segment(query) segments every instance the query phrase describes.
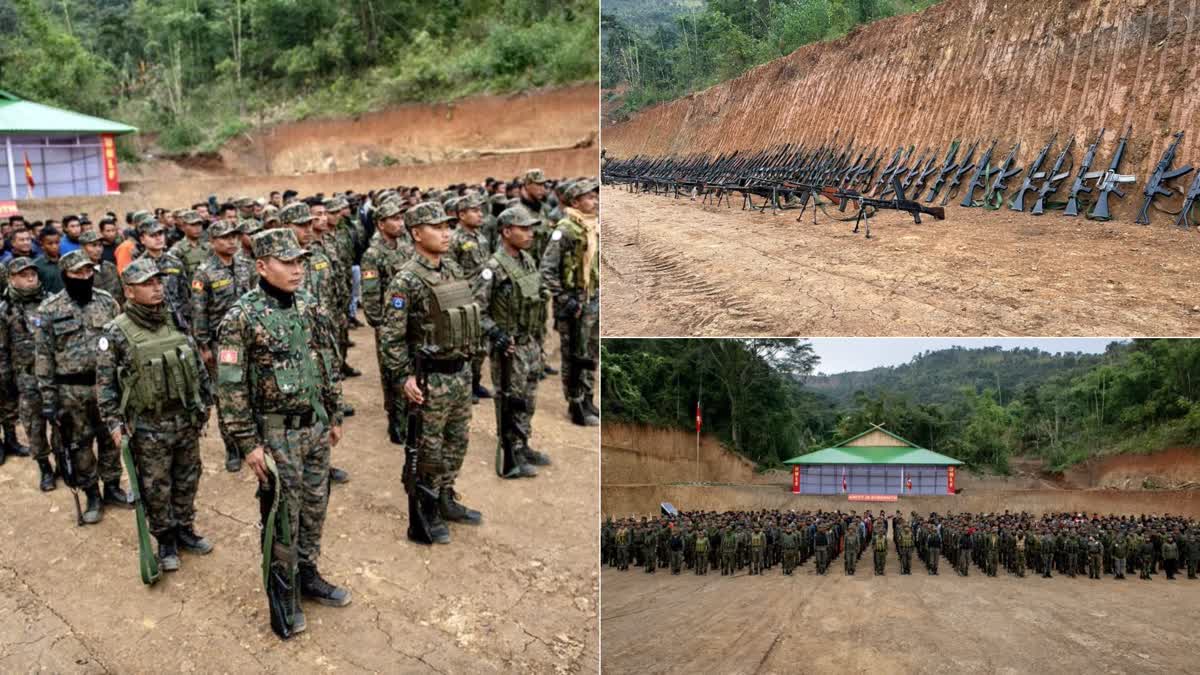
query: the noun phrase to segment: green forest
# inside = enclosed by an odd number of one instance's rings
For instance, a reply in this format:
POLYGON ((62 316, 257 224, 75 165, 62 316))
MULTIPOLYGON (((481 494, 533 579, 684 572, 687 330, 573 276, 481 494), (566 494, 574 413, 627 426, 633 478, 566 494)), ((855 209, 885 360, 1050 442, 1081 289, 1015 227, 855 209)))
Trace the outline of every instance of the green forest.
POLYGON ((765 468, 776 468, 787 458, 829 446, 876 423, 925 447, 958 458, 975 470, 1007 473, 1010 457, 1040 457, 1054 471, 1099 455, 1200 445, 1200 340, 1149 339, 1110 344, 1103 355, 1052 354, 1034 349, 951 349, 923 353, 904 366, 834 376, 814 377, 820 363, 810 344, 801 340, 757 339, 672 340, 605 339, 602 349, 602 393, 605 416, 630 422, 692 430, 697 397, 701 402, 704 429, 765 468))
MULTIPOLYGON (((534 87, 595 80, 598 72, 598 0, 433 0, 429 1, 327 0, 0 0, 0 87, 30 99, 122 121, 158 135, 158 145, 168 153, 215 150, 224 141, 256 125, 318 116, 351 115, 397 103, 439 101, 480 93, 501 93, 534 87)), ((134 160, 125 146, 122 155, 134 160)))
POLYGON ((615 117, 624 117, 646 106, 679 97, 732 78, 753 67, 785 55, 806 44, 839 38, 859 25, 887 17, 917 11, 935 4, 937 0, 750 0, 662 0, 658 2, 605 2, 602 9, 603 65, 602 86, 607 89, 623 88, 623 99, 615 117))

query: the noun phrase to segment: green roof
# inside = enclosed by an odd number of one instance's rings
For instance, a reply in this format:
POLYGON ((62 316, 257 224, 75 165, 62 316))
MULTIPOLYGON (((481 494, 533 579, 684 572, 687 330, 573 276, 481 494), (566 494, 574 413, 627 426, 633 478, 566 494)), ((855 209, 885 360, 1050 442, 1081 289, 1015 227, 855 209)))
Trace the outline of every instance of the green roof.
POLYGON ((6 91, 0 89, 0 134, 57 134, 86 135, 108 133, 117 135, 136 132, 136 128, 125 124, 28 101, 6 91))
POLYGON ((834 446, 786 460, 784 464, 895 464, 918 465, 962 465, 961 461, 921 447, 877 425, 834 446), (847 446, 846 444, 874 431, 879 431, 906 444, 903 446, 847 446))

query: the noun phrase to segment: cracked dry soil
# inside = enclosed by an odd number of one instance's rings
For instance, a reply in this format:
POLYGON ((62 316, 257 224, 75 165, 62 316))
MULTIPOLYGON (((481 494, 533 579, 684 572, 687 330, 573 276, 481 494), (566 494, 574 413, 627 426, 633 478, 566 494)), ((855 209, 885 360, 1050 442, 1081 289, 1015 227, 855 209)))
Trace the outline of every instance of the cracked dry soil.
POLYGON ((809 211, 796 223, 797 211, 759 213, 739 210, 740 195, 735 195, 733 208, 710 206, 681 197, 632 194, 623 187, 603 187, 603 332, 612 336, 835 336, 856 335, 1135 336, 1194 335, 1200 328, 1200 233, 1174 228, 1159 213, 1148 227, 1122 221, 1102 223, 1052 213, 1044 216, 948 206, 944 222, 925 216, 919 226, 903 213, 882 212, 872 220, 872 240, 851 233, 853 225, 819 213, 815 226, 809 211))
MULTIPOLYGON (((344 383, 347 400, 358 409, 333 455, 334 464, 350 471, 350 483, 333 487, 320 562, 324 576, 351 589, 353 604, 340 610, 305 602, 308 631, 284 643, 270 631, 262 590, 255 480, 249 471, 227 474, 214 414, 200 446, 205 467, 197 501, 197 528, 215 543, 214 553, 201 557, 183 554, 182 569, 145 588, 138 575, 133 511, 107 510, 101 524, 77 529, 69 490, 39 493, 34 462, 12 458, 0 468, 0 503, 4 504, 0 558, 0 672, 335 672, 493 672, 594 673, 598 670, 597 430, 570 425, 556 376, 541 383, 533 442, 555 461, 533 480, 504 482, 494 474, 494 408, 489 400, 474 407, 469 451, 458 484, 466 502, 485 513, 482 527, 452 526, 452 545, 429 548, 407 542, 407 502, 399 477, 403 450, 387 441, 371 330, 354 329, 350 361, 365 374, 344 383)), ((552 363, 558 364, 557 336, 546 342, 552 363)))

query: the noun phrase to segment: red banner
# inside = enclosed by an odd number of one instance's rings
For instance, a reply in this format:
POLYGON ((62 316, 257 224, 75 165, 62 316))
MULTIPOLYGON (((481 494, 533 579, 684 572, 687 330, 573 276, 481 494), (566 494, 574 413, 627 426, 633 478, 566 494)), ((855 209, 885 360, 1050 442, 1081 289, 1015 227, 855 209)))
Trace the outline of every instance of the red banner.
POLYGON ((102 159, 105 182, 105 190, 107 194, 120 194, 117 164, 117 157, 114 137, 110 134, 101 134, 102 146, 102 159))
POLYGON ((800 465, 793 465, 792 476, 792 493, 796 494, 800 494, 800 465))
POLYGON ((898 495, 883 495, 861 494, 851 494, 847 496, 849 501, 862 502, 894 502, 898 501, 898 495))
POLYGON ((947 469, 947 494, 951 495, 955 494, 955 467, 950 465, 947 469))
POLYGON ((20 215, 20 212, 15 201, 0 201, 0 219, 6 220, 11 216, 16 215, 20 215))

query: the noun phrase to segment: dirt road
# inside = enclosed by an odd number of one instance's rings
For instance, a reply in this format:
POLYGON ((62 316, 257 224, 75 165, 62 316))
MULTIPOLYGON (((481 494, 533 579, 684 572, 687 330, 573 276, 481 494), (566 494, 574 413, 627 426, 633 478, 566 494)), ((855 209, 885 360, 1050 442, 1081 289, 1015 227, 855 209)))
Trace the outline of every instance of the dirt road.
POLYGON ((812 559, 788 578, 777 567, 760 576, 721 577, 719 571, 700 577, 688 572, 675 577, 664 569, 650 575, 631 567, 627 572, 604 569, 602 624, 604 672, 616 673, 721 672, 731 673, 836 672, 900 673, 905 672, 1003 673, 1189 672, 1195 670, 1195 627, 1200 619, 1200 581, 1167 581, 1161 573, 1151 581, 1053 577, 987 577, 974 568, 966 579, 953 574, 943 560, 939 576, 931 576, 914 560, 912 576, 900 576, 895 552, 891 550, 885 577, 874 577, 869 554, 863 556, 855 576, 844 576, 840 562, 825 576, 816 576, 812 559))
POLYGON ((1125 222, 1102 223, 1053 215, 1040 217, 949 206, 945 222, 924 219, 920 226, 899 213, 884 213, 873 219, 871 241, 850 233, 851 225, 820 215, 815 226, 806 212, 804 223, 797 223, 794 210, 776 215, 725 208, 605 187, 603 191, 603 331, 612 336, 739 335, 1010 335, 1135 336, 1194 335, 1200 328, 1200 277, 1195 272, 1200 255, 1200 235, 1167 226, 1144 227, 1125 222))
POLYGON ((342 442, 333 452, 334 463, 350 472, 351 483, 333 488, 320 563, 325 576, 352 589, 353 604, 340 610, 306 603, 307 632, 284 644, 270 631, 261 588, 258 516, 252 473, 227 474, 214 419, 201 447, 205 465, 199 493, 197 529, 215 541, 216 551, 204 557, 183 555, 183 568, 147 589, 138 578, 133 512, 108 510, 101 524, 77 529, 68 490, 39 493, 34 463, 11 458, 0 470, 0 500, 4 514, 0 537, 0 671, 103 672, 490 672, 595 673, 598 668, 597 440, 596 431, 570 425, 557 380, 546 380, 540 390, 533 443, 555 460, 535 480, 504 482, 493 473, 494 413, 489 401, 477 405, 471 424, 471 445, 459 482, 465 501, 485 513, 482 527, 454 526, 452 545, 428 549, 406 541, 407 509, 399 474, 402 450, 387 441, 371 331, 355 330, 351 361, 365 376, 347 381, 347 397, 359 413, 348 420, 342 442))

